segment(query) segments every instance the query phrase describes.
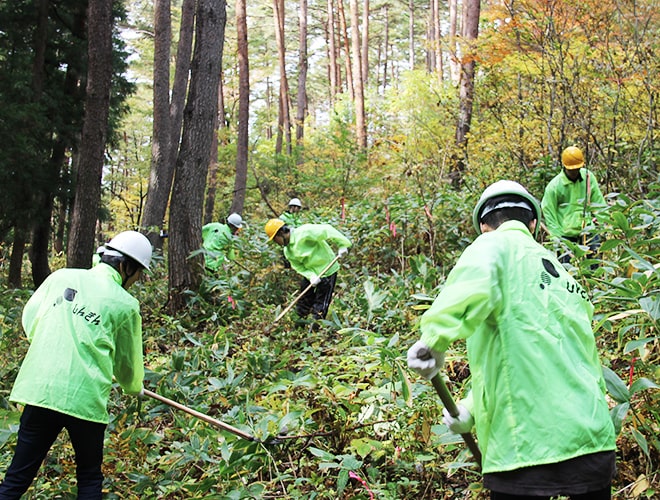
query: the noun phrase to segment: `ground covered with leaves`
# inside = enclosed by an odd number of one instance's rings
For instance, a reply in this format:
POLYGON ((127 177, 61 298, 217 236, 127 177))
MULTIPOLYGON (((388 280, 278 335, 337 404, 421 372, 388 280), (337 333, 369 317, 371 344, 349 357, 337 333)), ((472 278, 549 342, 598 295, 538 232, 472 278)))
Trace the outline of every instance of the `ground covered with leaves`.
MULTIPOLYGON (((165 259, 158 259, 151 274, 132 290, 143 304, 146 388, 241 431, 247 439, 152 398, 127 397, 118 388, 112 393, 104 465, 107 499, 184 498, 209 499, 273 498, 344 499, 470 499, 487 498, 478 471, 463 443, 441 423, 441 403, 432 386, 406 369, 405 351, 418 336, 416 321, 441 287, 449 269, 469 239, 458 238, 436 251, 424 233, 395 233, 379 211, 365 202, 359 218, 326 217, 350 237, 355 245, 343 262, 330 314, 317 331, 298 319, 294 311, 275 323, 276 316, 297 294, 299 277, 283 265, 278 249, 267 245, 259 227, 248 228, 242 236, 239 261, 207 279, 201 292, 191 295, 187 312, 174 318, 164 311, 167 295, 165 259)), ((612 417, 618 429, 618 475, 613 486, 614 498, 655 498, 659 495, 660 419, 658 384, 660 371, 657 324, 660 313, 658 255, 660 207, 655 199, 633 204, 622 198, 614 204, 606 224, 601 225, 605 243, 597 267, 579 247, 571 270, 589 291, 596 308, 594 326, 607 381, 612 417)), ((28 344, 20 330, 20 316, 29 290, 2 290, 0 349, 0 470, 5 470, 13 453, 20 407, 8 402, 9 391, 28 344)), ((66 434, 58 438, 26 499, 75 498, 75 462, 66 434)), ((448 353, 445 374, 452 393, 459 398, 471 381, 464 348, 459 342, 448 353)), ((448 239, 470 231, 458 225, 444 232, 448 239)), ((456 200, 457 215, 469 213, 470 202, 456 200)))

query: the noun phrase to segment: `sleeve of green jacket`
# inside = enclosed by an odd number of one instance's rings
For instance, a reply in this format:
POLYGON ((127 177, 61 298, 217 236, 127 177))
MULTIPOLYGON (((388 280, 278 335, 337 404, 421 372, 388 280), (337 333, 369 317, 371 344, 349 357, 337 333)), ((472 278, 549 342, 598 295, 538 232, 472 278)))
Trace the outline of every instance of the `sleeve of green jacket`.
POLYGON ((142 388, 144 376, 141 317, 138 311, 131 311, 123 322, 116 327, 116 346, 114 358, 114 366, 113 375, 124 391, 129 394, 138 394, 142 388))
POLYGON ((545 224, 550 235, 554 237, 562 237, 562 226, 558 212, 557 187, 556 177, 547 185, 541 202, 542 213, 545 224))
POLYGON ((492 255, 485 254, 479 250, 479 245, 474 243, 465 250, 448 276, 444 287, 429 309, 422 315, 420 323, 421 341, 434 350, 444 352, 453 341, 468 337, 484 323, 498 306, 500 297, 493 272, 496 267, 491 264, 492 255))

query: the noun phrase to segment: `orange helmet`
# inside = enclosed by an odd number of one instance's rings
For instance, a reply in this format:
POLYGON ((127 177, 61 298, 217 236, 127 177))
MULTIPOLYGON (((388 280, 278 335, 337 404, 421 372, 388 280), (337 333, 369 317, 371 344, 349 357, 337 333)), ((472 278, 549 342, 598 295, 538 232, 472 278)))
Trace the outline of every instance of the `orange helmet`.
POLYGON ((265 231, 268 237, 269 242, 274 238, 277 233, 285 224, 285 223, 282 219, 269 219, 265 226, 265 231))
POLYGON ((575 146, 570 146, 565 149, 562 153, 561 158, 563 166, 567 169, 570 170, 580 169, 584 164, 584 158, 583 154, 581 150, 575 146))

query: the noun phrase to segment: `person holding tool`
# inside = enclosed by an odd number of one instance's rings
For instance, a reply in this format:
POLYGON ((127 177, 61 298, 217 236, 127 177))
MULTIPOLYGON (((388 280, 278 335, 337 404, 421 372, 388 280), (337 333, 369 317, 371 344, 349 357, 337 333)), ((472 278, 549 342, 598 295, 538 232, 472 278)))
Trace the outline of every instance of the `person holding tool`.
POLYGON ((300 199, 296 198, 292 198, 288 203, 288 207, 279 217, 289 228, 293 228, 297 227, 301 225, 301 216, 300 212, 302 209, 302 205, 300 199))
POLYGON ((205 251, 205 262, 206 268, 212 271, 217 271, 224 264, 235 259, 234 238, 242 228, 243 222, 242 217, 235 212, 228 216, 225 224, 217 222, 213 222, 206 224, 202 227, 202 245, 205 251))
POLYGON ((114 377, 127 394, 141 394, 144 376, 141 319, 138 301, 126 290, 140 278, 143 269, 149 269, 152 247, 146 236, 132 230, 117 234, 106 246, 100 263, 90 269, 60 269, 49 276, 26 303, 22 316, 22 324, 30 344, 10 394, 10 400, 24 406, 20 421, 17 443, 13 458, 0 486, 0 500, 19 499, 31 484, 41 464, 62 428, 67 429, 75 453, 78 499, 101 499, 103 478, 102 468, 104 435, 109 418, 107 405, 114 377))
POLYGON ((458 406, 458 416, 453 417, 445 411, 444 423, 455 433, 469 433, 474 425, 481 453, 484 482, 494 500, 521 498, 549 498, 556 495, 568 495, 573 499, 609 499, 615 464, 616 437, 605 396, 605 385, 591 324, 593 308, 585 292, 550 252, 535 241, 541 213, 538 201, 515 181, 503 180, 486 187, 473 212, 474 226, 480 235, 463 253, 447 278, 445 286, 420 321, 421 338, 407 352, 408 367, 433 381, 444 363, 444 353, 452 342, 465 338, 471 374, 471 392, 458 406))
MULTIPOLYGON (((269 241, 273 241, 283 247, 284 256, 290 263, 292 268, 303 277, 300 288, 301 293, 296 306, 296 311, 301 318, 305 318, 311 313, 315 320, 322 319, 326 317, 332 298, 339 268, 338 258, 346 254, 351 244, 350 240, 339 231, 328 224, 304 224, 297 228, 290 228, 280 219, 270 219, 264 227, 269 241), (339 248, 336 257, 329 243, 337 244, 339 248)), ((314 322, 312 327, 316 327, 314 322)))
MULTIPOLYGON (((582 151, 573 145, 564 149, 561 156, 563 170, 552 179, 546 187, 541 203, 545 223, 550 236, 557 239, 562 238, 580 244, 588 245, 592 253, 596 253, 600 244, 598 236, 588 236, 585 230, 586 226, 592 222, 594 212, 606 206, 605 200, 593 172, 583 167, 585 163, 582 151)), ((570 254, 560 255, 560 262, 567 263, 570 259, 570 254)))

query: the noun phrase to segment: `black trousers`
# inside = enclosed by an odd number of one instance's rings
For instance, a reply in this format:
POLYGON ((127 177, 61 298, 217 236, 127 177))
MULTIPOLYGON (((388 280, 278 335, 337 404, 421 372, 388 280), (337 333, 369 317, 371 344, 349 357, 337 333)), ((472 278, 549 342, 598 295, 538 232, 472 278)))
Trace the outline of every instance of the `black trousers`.
MULTIPOLYGON (((322 278, 317 286, 310 288, 307 293, 300 298, 296 305, 296 311, 301 318, 305 318, 311 313, 315 319, 325 319, 331 302, 337 277, 337 272, 331 275, 322 278)), ((310 283, 307 279, 303 278, 300 285, 300 294, 310 283)))
MULTIPOLYGON (((572 500, 611 500, 611 488, 608 487, 601 490, 582 494, 568 496, 572 500)), ((537 496, 515 495, 495 492, 491 492, 490 500, 549 500, 552 498, 548 496, 537 496)))
POLYGON ((0 486, 0 500, 19 500, 22 495, 30 486, 50 448, 63 428, 67 428, 75 453, 78 499, 85 500, 101 500, 103 476, 101 468, 103 457, 103 444, 106 424, 88 421, 67 415, 53 410, 27 405, 21 415, 17 446, 11 463, 0 486))

